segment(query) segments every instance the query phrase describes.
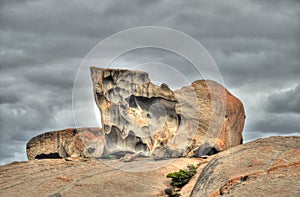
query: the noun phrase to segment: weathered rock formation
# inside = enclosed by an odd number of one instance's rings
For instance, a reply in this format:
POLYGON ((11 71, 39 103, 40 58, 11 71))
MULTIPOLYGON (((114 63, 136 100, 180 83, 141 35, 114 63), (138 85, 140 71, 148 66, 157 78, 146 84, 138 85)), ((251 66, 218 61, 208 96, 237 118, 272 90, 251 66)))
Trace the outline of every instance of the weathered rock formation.
POLYGON ((300 137, 271 137, 264 139, 260 139, 238 146, 232 148, 216 155, 207 165, 203 170, 194 188, 191 196, 195 197, 202 196, 207 196, 211 197, 223 195, 224 196, 300 196, 300 137))
POLYGON ((245 118, 244 109, 242 103, 222 86, 214 81, 206 80, 196 81, 191 85, 175 91, 173 91, 165 84, 158 86, 152 83, 149 78, 148 73, 139 71, 101 68, 91 67, 91 72, 94 89, 95 100, 101 112, 102 121, 102 125, 111 150, 145 151, 151 153, 155 159, 167 157, 192 156, 200 156, 209 148, 213 148, 217 151, 221 151, 231 147, 242 143, 242 132, 245 118), (134 140, 138 138, 138 142, 134 140))
POLYGON ((37 159, 52 158, 80 157, 101 157, 105 151, 104 142, 105 137, 102 132, 101 128, 84 128, 76 129, 68 129, 44 133, 33 138, 28 142, 26 148, 27 152, 27 156, 29 160, 37 159))
MULTIPOLYGON (((210 153, 221 151, 243 143, 242 133, 245 119, 245 114, 243 105, 239 99, 234 96, 225 88, 216 82, 209 80, 199 80, 192 83, 192 85, 175 91, 176 96, 179 101, 179 105, 182 111, 185 111, 183 117, 186 121, 186 125, 197 125, 191 145, 191 150, 190 155, 199 156, 210 153), (194 98, 196 95, 196 102, 194 102, 194 98)), ((179 129, 179 133, 184 136, 190 129, 190 127, 182 125, 179 129)))
POLYGON ((207 155, 211 155, 242 143, 242 132, 244 124, 245 115, 242 103, 222 86, 212 80, 201 80, 193 82, 192 85, 173 91, 165 84, 159 86, 151 83, 148 73, 139 71, 99 68, 91 67, 91 71, 95 100, 101 112, 102 123, 103 129, 95 128, 89 128, 69 129, 45 133, 31 139, 27 145, 27 151, 28 159, 53 158, 64 158, 72 156, 76 157, 105 157, 118 152, 127 152, 136 153, 141 151, 145 155, 152 155, 154 159, 178 157, 187 157, 207 155))
POLYGON ((133 141, 130 147, 122 141, 131 141, 132 136, 139 136, 142 144, 145 144, 145 151, 151 151, 156 147, 170 143, 169 140, 173 138, 178 128, 179 122, 175 109, 176 99, 173 91, 169 89, 167 85, 158 86, 151 83, 147 73, 138 71, 105 69, 93 67, 91 69, 94 88, 95 101, 101 111, 102 123, 104 130, 114 149, 123 149, 133 151, 136 149, 136 145, 133 141))

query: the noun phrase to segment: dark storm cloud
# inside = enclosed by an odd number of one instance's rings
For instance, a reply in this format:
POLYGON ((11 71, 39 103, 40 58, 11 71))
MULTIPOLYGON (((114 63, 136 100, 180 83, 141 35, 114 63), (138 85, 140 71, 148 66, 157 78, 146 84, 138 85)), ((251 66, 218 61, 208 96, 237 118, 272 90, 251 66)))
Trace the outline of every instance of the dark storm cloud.
POLYGON ((173 17, 173 21, 180 23, 182 27, 188 30, 190 34, 197 38, 212 54, 221 70, 227 84, 233 87, 239 87, 254 81, 261 84, 267 80, 271 83, 277 83, 281 80, 296 78, 300 70, 300 59, 299 38, 300 32, 299 25, 299 7, 295 6, 297 2, 291 3, 287 1, 274 2, 264 1, 261 3, 250 1, 222 1, 214 2, 216 1, 203 4, 195 9, 192 7, 184 7, 177 15, 173 17))
POLYGON ((265 114, 260 121, 256 122, 256 123, 253 127, 253 131, 258 131, 266 134, 271 133, 277 133, 277 135, 281 135, 294 133, 298 133, 299 136, 300 127, 299 123, 300 115, 298 114, 265 114))
POLYGON ((267 108, 268 111, 272 113, 282 114, 287 113, 296 113, 300 114, 300 84, 298 84, 298 86, 291 90, 279 92, 273 94, 269 96, 268 101, 269 102, 267 108))
POLYGON ((14 103, 19 102, 19 98, 17 96, 13 95, 0 95, 0 104, 6 103, 10 104, 8 103, 14 103))
MULTIPOLYGON (((278 83, 276 85, 285 84, 279 81, 296 78, 300 71, 299 42, 299 9, 293 9, 289 3, 284 4, 287 6, 282 6, 283 3, 274 2, 269 7, 258 3, 254 3, 250 1, 236 2, 231 1, 231 5, 228 1, 224 7, 210 7, 206 12, 211 14, 206 14, 201 22, 197 22, 194 26, 203 29, 203 34, 198 34, 199 40, 204 40, 203 44, 210 50, 222 72, 226 82, 232 87, 239 87, 253 82, 261 84, 266 80, 270 84, 278 83)), ((188 16, 186 20, 191 20, 188 16)))
MULTIPOLYGON (((239 0, 227 1, 184 1, 162 0, 150 1, 146 0, 122 1, 70 1, 2 0, 0 4, 0 154, 1 164, 16 160, 25 160, 25 143, 32 137, 44 131, 74 126, 72 111, 72 89, 77 70, 83 58, 98 42, 109 36, 122 30, 138 26, 149 25, 159 25, 177 29, 191 35, 204 45, 214 58, 221 71, 226 86, 243 101, 246 108, 247 118, 245 133, 246 140, 277 134, 299 134, 300 130, 298 122, 300 114, 299 107, 299 93, 300 55, 299 40, 300 31, 299 17, 300 10, 299 1, 295 0, 287 1, 282 0, 278 1, 239 0)), ((86 95, 78 95, 77 109, 83 117, 84 125, 95 125, 93 121, 89 121, 86 113, 91 106, 85 104, 86 95)), ((182 60, 178 61, 167 55, 158 56, 148 50, 144 55, 146 60, 152 59, 171 64, 186 65, 182 60)), ((119 63, 144 63, 136 60, 141 54, 137 54, 124 59, 119 63)), ((83 92, 90 91, 86 88, 83 92)))
POLYGON ((16 153, 21 160, 26 159, 25 154, 25 144, 30 138, 42 132, 61 128, 74 126, 72 119, 71 104, 71 91, 63 87, 63 84, 58 84, 53 86, 45 85, 39 82, 31 81, 24 79, 20 77, 13 81, 17 82, 4 87, 1 86, 0 91, 5 93, 6 96, 1 97, 0 108, 1 113, 0 116, 0 130, 1 158, 5 158, 11 160, 15 157, 16 153))

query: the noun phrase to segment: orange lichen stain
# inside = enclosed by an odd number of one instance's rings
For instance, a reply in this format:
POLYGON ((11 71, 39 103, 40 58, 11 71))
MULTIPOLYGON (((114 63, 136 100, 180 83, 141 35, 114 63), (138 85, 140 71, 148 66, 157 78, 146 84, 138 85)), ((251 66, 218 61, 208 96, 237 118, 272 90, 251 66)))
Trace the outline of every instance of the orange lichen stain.
POLYGON ((142 125, 146 125, 147 123, 147 121, 143 119, 138 119, 136 120, 137 124, 142 125))
POLYGON ((148 144, 149 149, 151 150, 149 151, 152 151, 154 147, 152 143, 148 144))
POLYGON ((179 144, 170 143, 170 144, 167 145, 174 148, 179 146, 179 144))
POLYGON ((272 167, 268 169, 267 168, 267 172, 269 172, 277 170, 286 168, 294 166, 299 166, 300 164, 300 162, 292 162, 294 163, 285 164, 272 167))
POLYGON ((141 126, 144 125, 148 125, 147 119, 142 116, 140 111, 131 109, 132 108, 127 108, 127 112, 128 114, 135 123, 141 126))
POLYGON ((220 195, 220 191, 218 191, 220 190, 216 191, 208 196, 209 197, 219 197, 220 195))
POLYGON ((218 142, 218 144, 221 149, 221 150, 225 150, 226 148, 226 146, 223 140, 222 139, 218 139, 217 144, 218 142))
POLYGON ((107 110, 111 105, 111 102, 107 101, 108 102, 104 102, 101 106, 102 111, 103 110, 107 110))
POLYGON ((95 138, 96 138, 95 134, 91 132, 81 132, 80 135, 80 137, 84 137, 90 139, 91 140, 95 138))
POLYGON ((56 177, 55 180, 52 180, 56 182, 57 181, 70 182, 73 180, 72 178, 64 176, 58 176, 60 177, 56 177))

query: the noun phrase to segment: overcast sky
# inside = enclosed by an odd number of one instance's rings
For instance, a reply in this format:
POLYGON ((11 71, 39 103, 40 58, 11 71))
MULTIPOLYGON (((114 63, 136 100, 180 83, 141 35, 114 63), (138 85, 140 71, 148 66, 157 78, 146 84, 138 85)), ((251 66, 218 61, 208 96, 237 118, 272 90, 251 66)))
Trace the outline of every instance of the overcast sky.
MULTIPOLYGON (((244 132, 244 137, 246 141, 273 135, 300 135, 300 129, 300 35, 300 2, 296 0, 281 0, 271 1, 254 0, 208 1, 140 0, 123 1, 74 1, 0 0, 0 144, 0 165, 13 161, 26 160, 25 147, 27 141, 35 135, 52 130, 75 126, 72 111, 72 91, 74 79, 82 60, 93 47, 108 36, 123 30, 139 26, 152 25, 170 27, 186 33, 198 40, 211 54, 220 70, 226 87, 243 101, 247 116, 244 132)), ((91 126, 96 126, 96 122, 90 121, 91 126)))

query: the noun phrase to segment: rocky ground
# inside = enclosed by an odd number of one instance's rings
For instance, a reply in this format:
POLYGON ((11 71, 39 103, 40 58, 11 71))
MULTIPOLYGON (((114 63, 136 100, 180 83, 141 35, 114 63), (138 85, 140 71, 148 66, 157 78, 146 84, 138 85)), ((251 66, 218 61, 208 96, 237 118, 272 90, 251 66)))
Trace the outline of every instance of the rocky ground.
POLYGON ((209 163, 203 170, 197 181, 191 196, 195 197, 202 196, 259 196, 300 196, 300 137, 271 137, 264 139, 259 139, 252 142, 237 146, 220 153, 214 158, 209 163))
POLYGON ((0 167, 0 196, 100 196, 104 197, 121 196, 165 196, 164 189, 169 187, 170 180, 166 178, 166 174, 186 167, 187 163, 194 164, 200 163, 201 159, 185 159, 187 158, 159 161, 155 161, 145 158, 140 158, 132 162, 123 162, 116 160, 111 160, 112 165, 117 166, 123 170, 120 170, 107 165, 103 162, 93 159, 88 159, 68 161, 61 159, 52 159, 36 160, 25 162, 17 162, 0 167), (135 166, 141 170, 144 165, 148 165, 144 172, 135 172, 125 171, 135 168, 135 166), (153 171, 148 171, 162 165, 167 165, 153 171))
POLYGON ((63 159, 55 159, 33 160, 26 162, 16 162, 6 165, 0 167, 0 196, 124 196, 165 196, 164 189, 169 187, 170 180, 166 178, 166 174, 185 168, 187 164, 200 164, 197 173, 194 177, 181 191, 182 196, 218 196, 222 195, 229 196, 300 196, 300 137, 269 137, 271 138, 261 139, 234 147, 211 157, 207 159, 193 158, 184 158, 158 161, 154 161, 149 158, 140 158, 131 162, 122 162, 118 160, 112 160, 106 165, 104 161, 100 161, 95 159, 74 159, 70 162, 63 159))

